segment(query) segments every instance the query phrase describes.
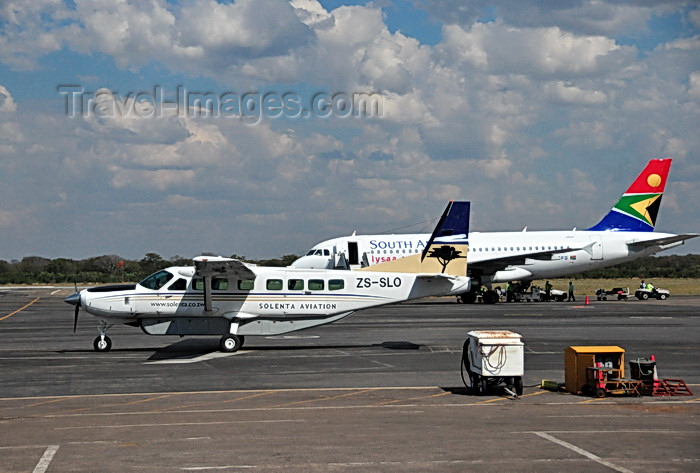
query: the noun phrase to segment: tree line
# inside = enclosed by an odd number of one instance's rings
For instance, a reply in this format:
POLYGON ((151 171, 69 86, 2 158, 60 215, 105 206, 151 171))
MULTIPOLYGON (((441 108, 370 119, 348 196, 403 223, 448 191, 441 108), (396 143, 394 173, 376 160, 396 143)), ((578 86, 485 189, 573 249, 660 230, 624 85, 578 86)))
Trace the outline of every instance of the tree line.
MULTIPOLYGON (((63 258, 52 259, 36 256, 28 256, 19 261, 6 262, 0 259, 0 284, 30 284, 97 283, 102 284, 139 281, 156 271, 171 266, 192 266, 192 260, 179 255, 166 260, 156 253, 147 253, 141 260, 130 260, 114 255, 107 255, 78 260, 63 258)), ((700 278, 700 255, 688 255, 650 256, 604 269, 580 273, 570 277, 574 279, 595 278, 633 278, 638 279, 661 278, 700 278)), ((299 256, 291 254, 271 259, 253 260, 234 254, 232 258, 261 265, 282 267, 290 265, 299 256)))
MULTIPOLYGON (((128 282, 136 282, 161 269, 171 266, 192 266, 192 259, 184 257, 178 255, 166 260, 156 253, 147 253, 141 260, 129 260, 116 255, 106 255, 80 260, 61 258, 52 259, 36 256, 25 257, 20 261, 8 262, 0 259, 0 284, 32 284, 97 283, 102 284, 128 282)), ((253 263, 268 266, 287 266, 297 259, 298 255, 285 255, 279 258, 260 260, 253 260, 235 254, 230 257, 253 263)))

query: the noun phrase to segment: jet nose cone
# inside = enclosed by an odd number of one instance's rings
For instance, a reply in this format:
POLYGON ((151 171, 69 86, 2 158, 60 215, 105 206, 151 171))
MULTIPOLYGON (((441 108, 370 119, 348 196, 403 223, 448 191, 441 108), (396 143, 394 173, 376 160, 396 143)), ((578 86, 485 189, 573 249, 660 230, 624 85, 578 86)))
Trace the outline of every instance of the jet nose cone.
POLYGON ((75 306, 79 306, 80 304, 80 293, 77 292, 73 294, 64 299, 64 302, 75 306))

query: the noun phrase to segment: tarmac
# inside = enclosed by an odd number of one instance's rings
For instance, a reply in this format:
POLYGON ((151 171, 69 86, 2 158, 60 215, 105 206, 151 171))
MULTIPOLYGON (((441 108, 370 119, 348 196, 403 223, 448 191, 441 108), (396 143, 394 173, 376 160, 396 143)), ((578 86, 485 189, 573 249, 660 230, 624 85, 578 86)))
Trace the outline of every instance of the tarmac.
POLYGON ((453 298, 437 298, 362 311, 338 323, 284 336, 248 338, 242 350, 234 354, 218 352, 218 337, 153 337, 126 325, 109 328, 114 347, 107 353, 94 352, 91 344, 97 333, 97 320, 81 311, 77 332, 72 333, 73 308, 62 301, 73 289, 51 288, 0 288, 0 473, 31 472, 275 472, 563 472, 689 472, 700 471, 700 296, 673 296, 665 301, 600 301, 560 303, 457 304, 453 298), (694 393, 690 396, 666 397, 609 396, 601 399, 539 389, 541 379, 564 382, 564 348, 574 345, 616 345, 624 348, 626 360, 656 356, 659 378, 682 378, 694 393), (522 334, 525 347, 524 395, 515 398, 501 389, 475 396, 463 384, 460 371, 462 348, 468 330, 507 329, 522 334))

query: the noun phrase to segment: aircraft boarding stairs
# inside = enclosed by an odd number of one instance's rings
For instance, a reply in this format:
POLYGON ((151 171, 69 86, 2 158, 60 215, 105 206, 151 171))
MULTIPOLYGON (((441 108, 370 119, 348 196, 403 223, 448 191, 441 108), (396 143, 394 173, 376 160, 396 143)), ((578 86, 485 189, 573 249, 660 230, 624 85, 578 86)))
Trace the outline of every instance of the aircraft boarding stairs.
POLYGON ((350 268, 349 264, 346 258, 344 253, 334 253, 330 256, 325 268, 326 269, 334 269, 349 270, 350 268))

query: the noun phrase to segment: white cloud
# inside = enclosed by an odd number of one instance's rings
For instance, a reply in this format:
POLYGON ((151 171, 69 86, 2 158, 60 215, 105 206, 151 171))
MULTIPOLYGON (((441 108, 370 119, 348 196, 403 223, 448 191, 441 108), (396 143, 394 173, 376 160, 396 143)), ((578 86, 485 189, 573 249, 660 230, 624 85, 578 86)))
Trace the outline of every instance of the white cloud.
POLYGON ((422 0, 416 3, 426 10, 433 17, 449 24, 470 25, 480 18, 495 15, 509 25, 525 28, 559 26, 577 34, 586 35, 603 35, 610 36, 632 31, 646 31, 646 23, 653 12, 651 4, 656 4, 662 9, 664 4, 673 5, 673 0, 653 2, 620 2, 600 0, 555 0, 551 1, 533 0, 502 0, 496 3, 489 0, 473 0, 466 2, 459 0, 422 0))
POLYGON ((621 47, 612 39, 602 36, 578 36, 557 27, 537 28, 516 28, 500 23, 475 24, 467 31, 456 25, 446 26, 442 48, 451 60, 465 63, 477 69, 497 74, 516 73, 536 76, 587 75, 603 72, 609 67, 619 67, 618 63, 630 62, 634 56, 633 49, 621 47))
MULTIPOLYGON (((32 235, 58 231, 69 235, 73 225, 92 230, 90 238, 96 252, 127 238, 136 257, 151 249, 169 255, 211 250, 265 256, 303 250, 316 239, 357 230, 376 231, 431 217, 442 208, 442 199, 471 198, 475 225, 487 230, 583 226, 609 207, 620 191, 619 172, 634 174, 651 156, 670 155, 692 185, 700 177, 691 165, 700 144, 696 126, 700 103, 696 38, 676 39, 640 57, 635 48, 621 45, 605 32, 627 18, 638 27, 651 9, 605 4, 597 18, 590 2, 550 5, 553 21, 539 8, 529 14, 519 22, 505 14, 490 24, 463 21, 475 10, 454 8, 461 21, 443 27, 443 41, 430 47, 400 32, 391 32, 380 8, 375 4, 326 10, 314 0, 219 3, 203 0, 178 5, 163 1, 120 3, 85 0, 72 9, 50 2, 39 4, 35 13, 63 21, 25 21, 26 31, 13 26, 0 35, 0 60, 13 67, 37 67, 51 46, 37 39, 42 34, 67 48, 111 58, 137 83, 153 80, 153 70, 166 72, 202 91, 220 83, 222 90, 258 90, 267 87, 300 91, 378 91, 385 101, 383 118, 310 119, 262 119, 254 126, 235 119, 171 116, 145 119, 138 114, 100 113, 70 119, 47 114, 45 106, 25 104, 0 87, 0 143, 0 198, 6 206, 0 222, 17 222, 17 214, 36 225, 32 235), (183 236, 166 243, 151 235, 164 231, 183 236), (181 229, 199 229, 196 240, 181 229), (27 38, 34 50, 19 44, 27 38)), ((65 238, 55 251, 84 257, 85 246, 65 238)), ((19 241, 30 232, 28 223, 0 236, 4 241, 19 241)), ((123 87, 108 82, 96 65, 92 80, 99 86, 123 87)), ((122 107, 149 106, 134 97, 120 97, 122 107)), ((6 22, 25 17, 21 10, 3 9, 6 22)), ((689 226, 695 211, 671 223, 689 226)), ((37 247, 48 244, 38 236, 24 239, 37 247)))
POLYGON ((544 89, 545 93, 549 95, 555 100, 573 104, 586 104, 590 105, 597 104, 603 104, 607 101, 607 97, 605 93, 597 90, 585 90, 579 87, 559 81, 558 82, 545 84, 544 89))
POLYGON ((0 113, 11 113, 16 111, 17 107, 15 102, 12 96, 9 92, 4 86, 0 85, 0 113))

